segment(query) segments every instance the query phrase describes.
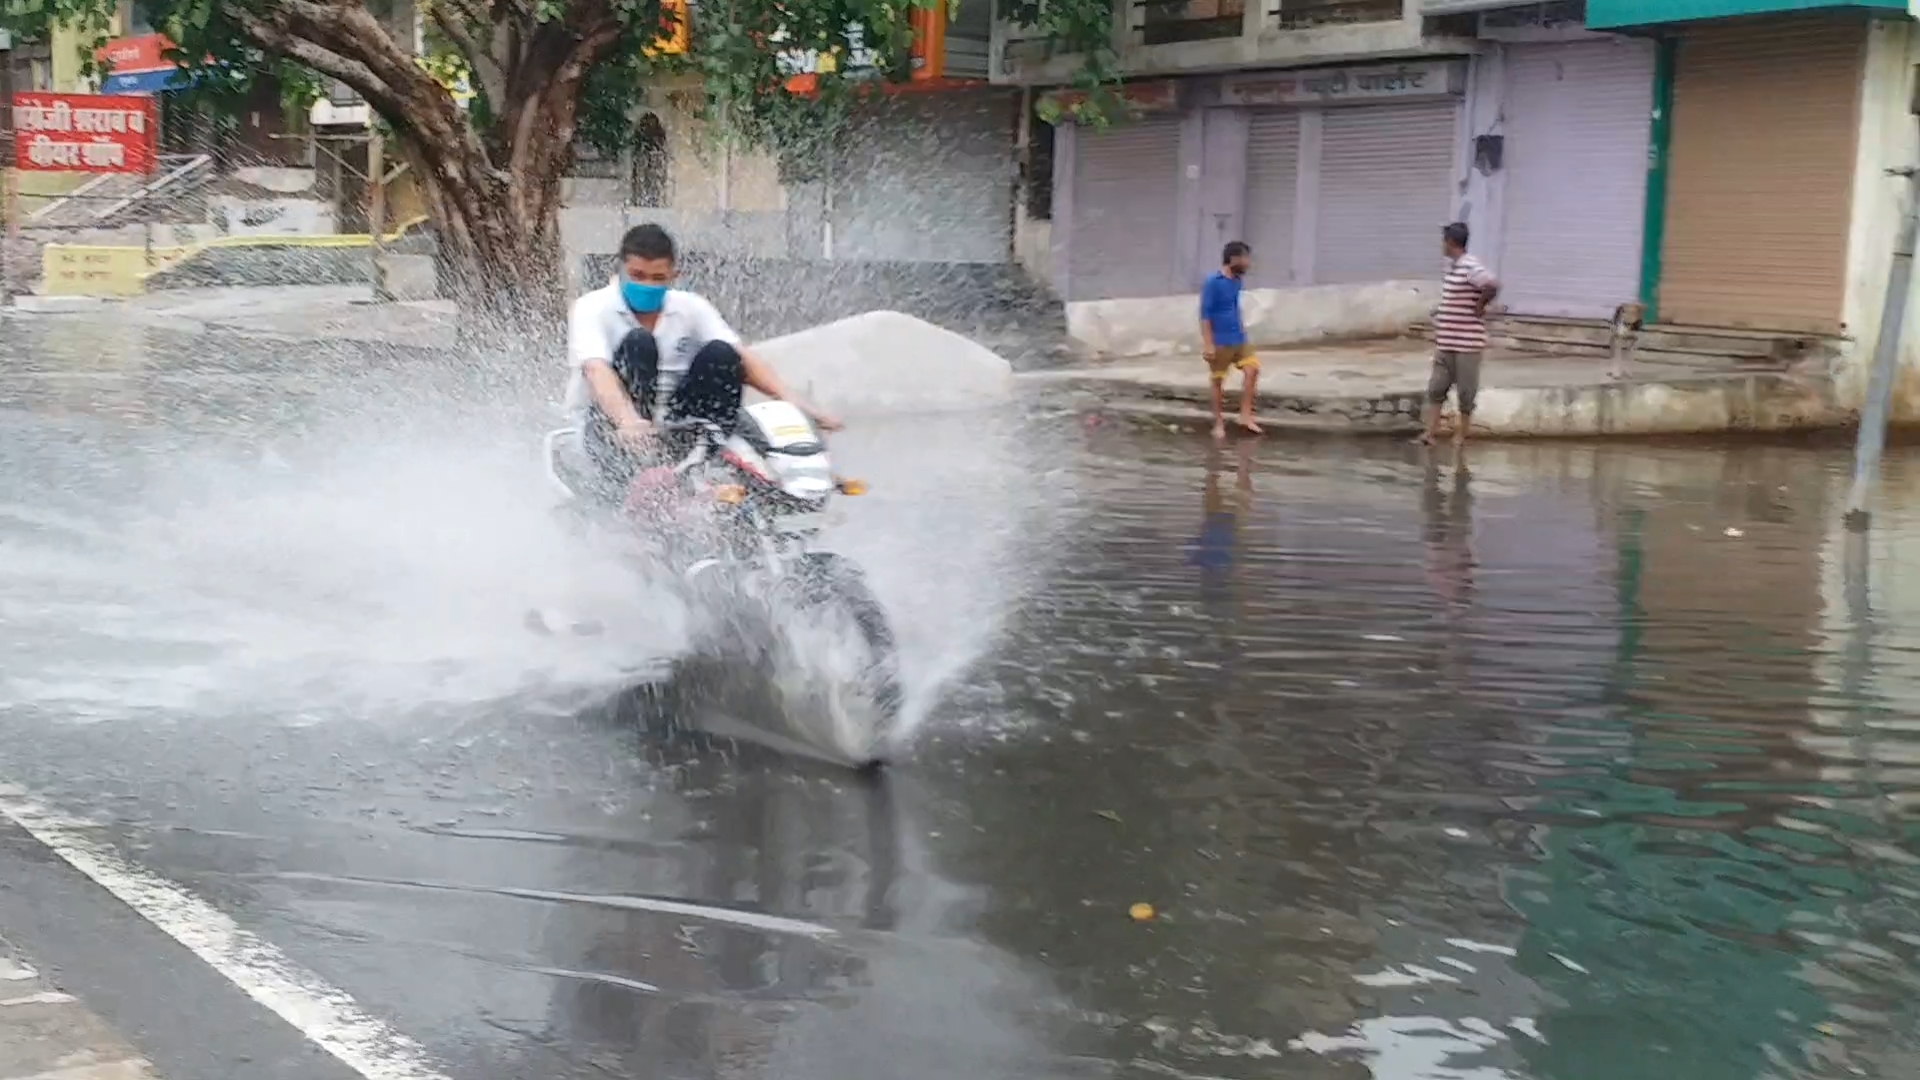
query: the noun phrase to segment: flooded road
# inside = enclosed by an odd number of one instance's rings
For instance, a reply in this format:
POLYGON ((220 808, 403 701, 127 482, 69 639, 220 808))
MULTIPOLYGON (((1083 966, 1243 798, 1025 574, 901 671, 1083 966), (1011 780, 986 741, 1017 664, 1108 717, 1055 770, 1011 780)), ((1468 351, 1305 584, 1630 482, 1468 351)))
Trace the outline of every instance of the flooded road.
MULTIPOLYGON (((1017 473, 928 474, 928 450, 979 436, 876 422, 843 444, 885 501, 852 537, 901 625, 924 697, 910 756, 879 784, 753 750, 657 741, 612 696, 632 656, 561 656, 517 634, 512 615, 558 574, 590 598, 601 579, 520 515, 527 447, 469 437, 485 406, 424 434, 396 413, 331 457, 302 441, 350 382, 357 401, 404 393, 427 370, 392 357, 348 378, 267 380, 239 343, 136 383, 42 341, 0 373, 0 794, 207 903, 408 1039, 447 1076, 734 1078, 1701 1078, 1890 1076, 1919 1049, 1920 877, 1911 814, 1920 778, 1920 455, 1896 450, 1873 541, 1853 550, 1839 524, 1846 451, 1790 446, 1478 445, 1458 461, 1379 442, 1272 439, 1215 452, 1190 438, 1067 427, 1017 473)), ((224 1005, 182 994, 194 957, 128 945, 118 971, 154 964, 109 1017, 149 1033, 163 1076, 278 1061, 255 1034, 229 1038, 224 1005), (213 1051, 173 1050, 158 1016, 178 1014, 213 1051)), ((111 971, 115 932, 41 910, 64 894, 13 871, 0 895, 0 928, 111 971)), ((670 652, 673 626, 642 604, 622 642, 670 652)))

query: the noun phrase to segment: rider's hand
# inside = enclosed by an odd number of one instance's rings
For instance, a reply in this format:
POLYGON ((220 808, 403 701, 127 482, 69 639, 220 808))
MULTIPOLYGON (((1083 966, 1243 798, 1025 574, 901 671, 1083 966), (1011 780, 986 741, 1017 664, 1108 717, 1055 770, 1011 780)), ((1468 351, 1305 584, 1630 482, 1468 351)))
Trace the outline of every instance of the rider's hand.
POLYGON ((820 413, 813 417, 815 425, 823 431, 829 433, 837 432, 843 429, 843 424, 837 419, 828 414, 820 413))

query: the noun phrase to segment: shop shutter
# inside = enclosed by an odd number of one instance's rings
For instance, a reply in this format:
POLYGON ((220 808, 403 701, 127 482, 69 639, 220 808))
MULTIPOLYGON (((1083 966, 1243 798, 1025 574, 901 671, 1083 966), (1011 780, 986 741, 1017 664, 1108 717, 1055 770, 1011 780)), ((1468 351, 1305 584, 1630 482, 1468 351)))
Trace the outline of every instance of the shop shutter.
POLYGON ((1153 118, 1114 126, 1102 132, 1082 128, 1076 135, 1068 267, 1068 299, 1081 300, 1172 295, 1181 291, 1174 285, 1180 124, 1177 118, 1153 118))
POLYGON ((1320 210, 1314 262, 1315 283, 1352 283, 1397 279, 1435 279, 1442 271, 1439 228, 1449 221, 1453 183, 1456 101, 1325 108, 1319 183, 1320 210))
POLYGON ((1740 25, 1710 25, 1687 30, 1677 49, 1659 314, 1661 322, 1833 334, 1842 328, 1858 112, 1866 44, 1865 23, 1860 19, 1803 17, 1740 25))
POLYGON ((1280 287, 1293 284, 1294 230, 1298 185, 1300 126, 1298 110, 1255 112, 1250 119, 1247 155, 1246 195, 1244 204, 1245 238, 1255 254, 1249 284, 1255 287, 1280 287))
POLYGON ((1512 47, 1507 58, 1504 229, 1497 266, 1504 304, 1516 314, 1587 318, 1608 318, 1618 305, 1638 299, 1656 46, 1647 41, 1623 38, 1612 41, 1512 47))
POLYGON ((836 256, 848 259, 970 263, 1006 262, 1010 257, 1013 211, 1015 103, 1004 90, 889 96, 861 116, 850 140, 854 150, 840 159, 832 190, 836 256))

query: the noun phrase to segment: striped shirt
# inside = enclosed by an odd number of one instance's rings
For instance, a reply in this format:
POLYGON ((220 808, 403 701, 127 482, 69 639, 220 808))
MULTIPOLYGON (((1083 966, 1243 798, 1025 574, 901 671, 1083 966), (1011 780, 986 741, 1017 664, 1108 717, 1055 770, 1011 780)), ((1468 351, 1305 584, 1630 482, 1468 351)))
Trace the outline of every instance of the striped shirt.
POLYGON ((1495 283, 1494 277, 1478 259, 1469 253, 1453 259, 1442 281, 1441 299, 1433 315, 1435 346, 1442 351, 1476 352, 1485 350, 1488 344, 1488 333, 1484 315, 1479 310, 1480 290, 1495 283))

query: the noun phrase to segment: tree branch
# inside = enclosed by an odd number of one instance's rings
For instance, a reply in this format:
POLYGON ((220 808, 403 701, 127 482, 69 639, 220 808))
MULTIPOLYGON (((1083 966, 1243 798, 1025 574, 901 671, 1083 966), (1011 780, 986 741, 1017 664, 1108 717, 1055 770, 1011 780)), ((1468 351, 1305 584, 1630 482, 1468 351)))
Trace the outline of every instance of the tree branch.
POLYGON ((481 91, 489 103, 498 102, 504 97, 506 81, 503 69, 489 50, 483 48, 468 27, 469 21, 475 24, 480 22, 472 8, 451 0, 434 0, 426 5, 429 17, 441 31, 448 36, 468 62, 481 91), (449 13, 444 7, 456 7, 456 11, 449 13))

